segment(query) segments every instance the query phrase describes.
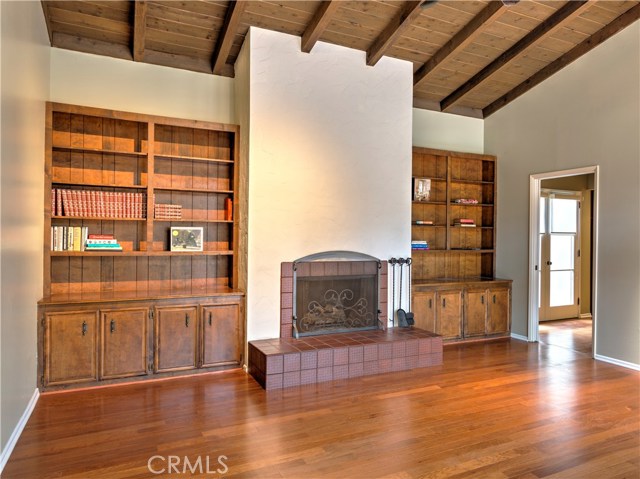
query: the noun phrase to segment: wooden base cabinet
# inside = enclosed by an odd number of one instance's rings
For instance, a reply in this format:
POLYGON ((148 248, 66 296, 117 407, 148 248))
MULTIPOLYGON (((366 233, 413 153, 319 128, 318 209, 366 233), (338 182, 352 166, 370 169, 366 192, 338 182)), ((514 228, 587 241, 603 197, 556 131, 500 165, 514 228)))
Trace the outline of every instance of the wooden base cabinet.
POLYGON ((198 334, 197 305, 182 307, 160 307, 155 309, 155 347, 154 368, 155 372, 176 371, 195 369, 197 365, 197 344, 198 334))
POLYGON ((44 372, 40 380, 49 385, 60 385, 84 383, 98 380, 97 359, 97 311, 65 311, 45 314, 42 322, 44 327, 44 372))
POLYGON ((38 365, 41 391, 90 386, 226 369, 242 366, 244 346, 243 295, 239 293, 231 295, 139 300, 109 302, 39 304, 40 325, 39 330, 40 352, 38 365))
POLYGON ((212 306, 202 307, 202 360, 201 367, 207 367, 219 365, 241 365, 243 348, 242 337, 242 329, 240 325, 240 308, 238 304, 223 304, 212 306))
POLYGON ((495 337, 508 335, 510 331, 511 293, 511 280, 479 279, 477 280, 420 281, 413 284, 412 305, 416 327, 441 335, 445 341, 495 337))
POLYGON ((118 310, 101 310, 100 315, 101 324, 100 361, 100 379, 110 379, 140 376, 148 374, 148 342, 147 325, 149 313, 149 308, 134 308, 118 310))

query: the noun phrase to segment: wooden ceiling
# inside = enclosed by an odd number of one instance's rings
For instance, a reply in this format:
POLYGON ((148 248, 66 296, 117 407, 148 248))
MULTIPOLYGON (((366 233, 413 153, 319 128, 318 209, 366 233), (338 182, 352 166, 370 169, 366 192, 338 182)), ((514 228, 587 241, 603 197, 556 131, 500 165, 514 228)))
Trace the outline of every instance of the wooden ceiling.
POLYGON ((414 72, 414 107, 484 118, 491 114, 640 18, 640 2, 607 0, 585 1, 510 0, 500 1, 427 0, 415 1, 381 0, 358 1, 342 0, 320 1, 312 0, 248 1, 62 1, 44 0, 42 4, 52 46, 67 49, 225 76, 234 76, 234 64, 249 28, 255 26, 301 37, 301 50, 310 52, 318 40, 364 51, 368 65, 374 66, 383 55, 413 62, 414 72))

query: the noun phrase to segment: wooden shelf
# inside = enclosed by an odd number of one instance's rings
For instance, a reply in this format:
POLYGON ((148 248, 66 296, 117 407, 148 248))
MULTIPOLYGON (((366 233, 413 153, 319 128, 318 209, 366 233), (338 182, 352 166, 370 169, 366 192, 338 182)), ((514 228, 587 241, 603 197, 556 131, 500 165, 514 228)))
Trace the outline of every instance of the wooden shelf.
POLYGON ((230 160, 211 158, 192 156, 179 155, 163 154, 154 154, 154 158, 161 158, 178 160, 191 161, 210 162, 217 163, 232 164, 235 162, 232 160, 230 160))
POLYGON ((64 146, 53 145, 53 150, 65 150, 81 152, 94 153, 99 153, 112 154, 132 156, 146 156, 149 154, 145 152, 126 151, 120 150, 105 149, 91 148, 78 147, 64 146))
POLYGON ((78 257, 101 256, 139 256, 143 257, 164 256, 224 256, 233 255, 233 251, 228 250, 214 251, 183 251, 179 252, 169 251, 106 251, 83 251, 79 252, 75 251, 50 251, 52 257, 78 257))
POLYGON ((412 178, 447 178, 431 185, 431 199, 439 201, 422 202, 412 201, 412 219, 432 221, 435 225, 423 225, 412 223, 412 240, 427 241, 431 250, 412 250, 415 259, 412 265, 413 280, 431 280, 443 277, 490 277, 494 275, 495 269, 496 210, 495 206, 496 190, 496 159, 492 156, 449 152, 415 147, 413 151, 412 178), (474 227, 454 225, 457 218, 469 218, 475 223, 474 227), (456 199, 476 199, 478 204, 455 203, 456 199), (466 248, 455 249, 458 245, 466 248))
POLYGON ((56 186, 57 185, 73 186, 90 187, 108 188, 129 189, 134 189, 138 190, 143 189, 147 189, 147 186, 143 185, 127 185, 111 183, 82 182, 62 181, 58 181, 52 180, 52 185, 56 186))
POLYGON ((495 183, 492 181, 470 180, 464 179, 460 179, 452 178, 451 181, 453 183, 471 184, 484 185, 492 185, 495 183))
POLYGON ((114 221, 134 221, 138 222, 143 221, 147 221, 147 218, 123 218, 101 217, 77 216, 51 216, 51 220, 75 220, 98 221, 109 221, 107 222, 114 221))
POLYGON ((192 188, 170 187, 154 187, 153 189, 157 191, 169 191, 192 192, 200 193, 221 194, 232 194, 235 192, 232 190, 214 190, 198 188, 192 188))
POLYGON ((218 220, 196 219, 170 219, 154 218, 154 222, 168 222, 172 223, 177 222, 202 223, 215 223, 232 224, 235 222, 232 220, 218 220))

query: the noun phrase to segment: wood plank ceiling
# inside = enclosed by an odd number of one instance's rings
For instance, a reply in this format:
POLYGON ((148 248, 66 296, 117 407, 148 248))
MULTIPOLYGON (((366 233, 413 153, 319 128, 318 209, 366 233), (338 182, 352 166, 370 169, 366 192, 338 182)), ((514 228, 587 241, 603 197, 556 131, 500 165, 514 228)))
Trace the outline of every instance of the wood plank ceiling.
POLYGON ((207 1, 63 1, 43 0, 42 4, 51 43, 55 47, 225 76, 234 76, 234 64, 249 28, 253 26, 300 36, 302 52, 311 52, 316 42, 321 41, 356 49, 366 52, 366 63, 373 67, 384 55, 412 62, 414 71, 414 107, 484 118, 490 115, 624 28, 640 18, 640 2, 607 0, 571 1, 544 0, 500 1, 429 0, 415 1, 381 0, 355 1, 347 0, 207 1))

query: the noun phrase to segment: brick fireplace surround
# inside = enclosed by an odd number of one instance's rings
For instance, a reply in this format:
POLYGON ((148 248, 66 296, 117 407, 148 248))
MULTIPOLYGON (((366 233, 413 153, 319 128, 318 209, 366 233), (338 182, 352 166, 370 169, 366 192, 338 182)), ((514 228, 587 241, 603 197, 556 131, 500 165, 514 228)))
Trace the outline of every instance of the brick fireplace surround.
MULTIPOLYGON (((280 338, 249 341, 248 371, 263 388, 270 390, 383 373, 433 366, 442 364, 442 338, 432 333, 414 328, 387 328, 388 269, 386 261, 381 261, 379 290, 380 306, 380 329, 314 336, 297 339, 293 337, 293 300, 294 262, 281 263, 281 297, 280 338)), ((372 263, 360 261, 319 261, 314 263, 302 263, 297 265, 297 274, 303 276, 324 276, 368 274, 372 263)))

